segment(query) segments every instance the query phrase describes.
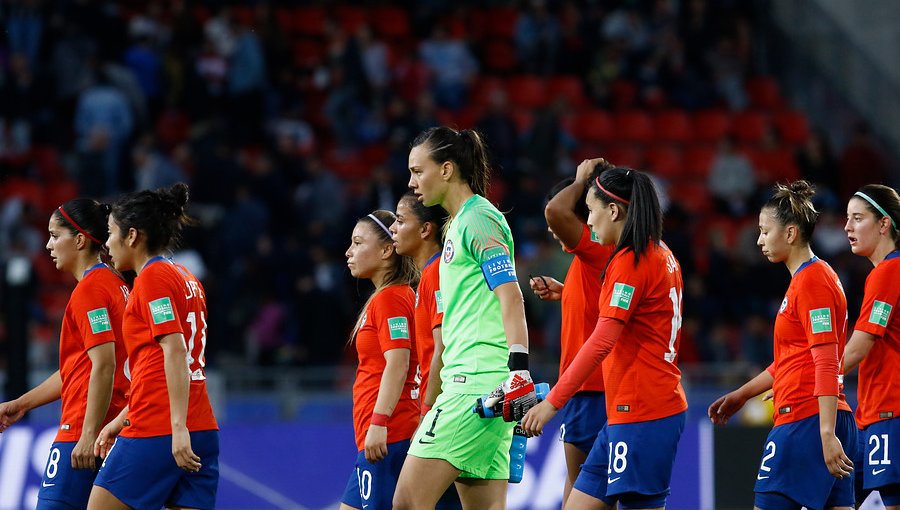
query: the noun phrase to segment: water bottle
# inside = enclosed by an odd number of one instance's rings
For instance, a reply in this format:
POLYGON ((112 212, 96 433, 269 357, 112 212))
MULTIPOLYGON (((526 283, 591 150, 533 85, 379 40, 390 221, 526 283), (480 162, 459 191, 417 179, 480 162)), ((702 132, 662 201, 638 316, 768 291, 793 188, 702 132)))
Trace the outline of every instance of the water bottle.
MULTIPOLYGON (((494 418, 502 416, 502 399, 498 399, 492 402, 489 394, 477 399, 476 404, 472 411, 483 418, 494 418)), ((539 402, 543 400, 549 392, 550 388, 548 383, 535 383, 535 391, 539 402)))
POLYGON ((527 443, 527 437, 520 423, 516 423, 514 428, 510 451, 509 483, 520 483, 523 477, 524 468, 527 443))

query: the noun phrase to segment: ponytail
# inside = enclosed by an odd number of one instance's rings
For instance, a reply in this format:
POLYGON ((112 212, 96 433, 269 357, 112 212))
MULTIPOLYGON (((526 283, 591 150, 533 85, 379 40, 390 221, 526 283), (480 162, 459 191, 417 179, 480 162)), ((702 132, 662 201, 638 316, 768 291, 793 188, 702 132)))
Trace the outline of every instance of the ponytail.
POLYGON ((781 225, 798 225, 802 241, 810 243, 819 214, 811 200, 815 193, 814 187, 808 182, 804 180, 799 180, 786 184, 776 184, 772 196, 763 207, 773 209, 775 217, 781 225))

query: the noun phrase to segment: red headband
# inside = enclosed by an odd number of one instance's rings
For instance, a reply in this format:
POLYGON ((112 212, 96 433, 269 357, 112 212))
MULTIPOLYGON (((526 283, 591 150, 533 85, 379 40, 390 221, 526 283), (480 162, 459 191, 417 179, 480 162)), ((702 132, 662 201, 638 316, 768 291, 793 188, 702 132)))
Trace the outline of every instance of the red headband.
POLYGON ((102 247, 104 243, 101 242, 96 238, 86 231, 73 220, 64 210, 62 206, 58 207, 58 209, 61 214, 76 230, 84 235, 95 243, 102 247))
POLYGON ((599 177, 595 178, 595 182, 599 189, 612 198, 621 202, 625 204, 630 204, 630 200, 626 200, 611 192, 606 189, 600 184, 599 177))

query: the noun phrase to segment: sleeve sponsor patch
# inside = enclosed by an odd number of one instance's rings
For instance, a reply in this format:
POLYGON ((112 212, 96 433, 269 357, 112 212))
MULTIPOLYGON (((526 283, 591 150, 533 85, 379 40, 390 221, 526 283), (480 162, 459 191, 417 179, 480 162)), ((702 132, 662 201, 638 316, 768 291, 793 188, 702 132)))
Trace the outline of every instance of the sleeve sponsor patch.
POLYGON ((435 297, 436 309, 437 313, 444 313, 444 309, 441 291, 436 289, 435 293, 435 297))
POLYGON ((405 317, 393 317, 387 319, 391 340, 406 339, 410 338, 409 332, 408 319, 405 317))
POLYGON ((810 319, 812 334, 832 332, 833 330, 831 312, 830 308, 821 308, 819 309, 810 310, 810 319))
POLYGON ((609 306, 616 307, 626 310, 630 310, 630 306, 634 293, 634 287, 623 283, 615 283, 614 286, 609 306))
POLYGON ((882 327, 886 327, 892 311, 892 306, 885 302, 875 300, 869 317, 868 322, 882 327))
POLYGON ((110 320, 107 308, 106 307, 93 310, 87 312, 87 316, 89 321, 92 333, 96 334, 109 331, 112 329, 110 320))
POLYGON ((161 324, 175 319, 174 313, 170 298, 164 297, 150 302, 149 305, 152 318, 154 324, 161 324))

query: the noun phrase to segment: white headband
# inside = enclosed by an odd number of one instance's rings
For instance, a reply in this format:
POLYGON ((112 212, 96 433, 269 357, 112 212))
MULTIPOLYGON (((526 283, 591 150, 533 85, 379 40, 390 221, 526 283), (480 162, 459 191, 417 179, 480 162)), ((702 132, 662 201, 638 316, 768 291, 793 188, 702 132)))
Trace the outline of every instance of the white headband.
POLYGON ((383 222, 378 219, 377 217, 372 214, 368 214, 367 216, 379 225, 383 230, 389 237, 393 237, 388 227, 385 226, 383 222))

